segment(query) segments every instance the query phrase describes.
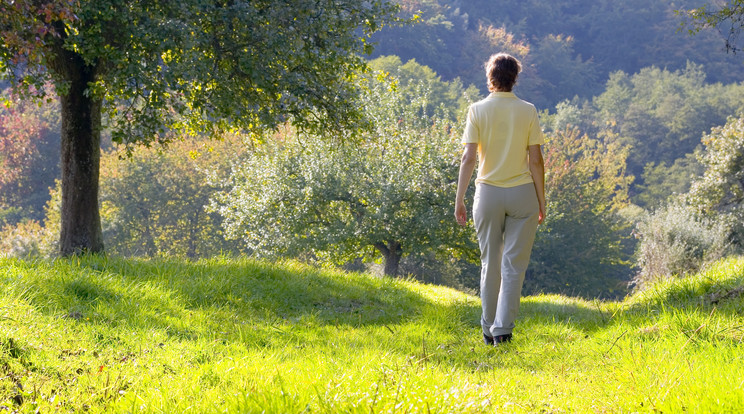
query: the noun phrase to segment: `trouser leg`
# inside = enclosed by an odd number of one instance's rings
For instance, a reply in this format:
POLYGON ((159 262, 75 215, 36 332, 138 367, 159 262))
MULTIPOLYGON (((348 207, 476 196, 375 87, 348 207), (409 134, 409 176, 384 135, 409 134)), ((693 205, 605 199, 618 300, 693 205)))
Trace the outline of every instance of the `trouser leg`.
POLYGON ((501 286, 501 260, 503 245, 503 233, 505 216, 502 201, 498 194, 499 188, 487 185, 479 184, 476 189, 473 208, 473 214, 481 255, 481 269, 480 292, 482 307, 481 325, 485 334, 492 336, 491 329, 495 319, 501 286))
POLYGON ((493 336, 511 333, 515 325, 524 278, 536 232, 539 208, 533 184, 509 188, 502 188, 481 184, 477 187, 473 213, 481 254, 481 298, 483 311, 481 321, 484 333, 493 336))
POLYGON ((518 315, 522 288, 536 233, 538 222, 539 205, 533 185, 509 188, 504 229, 504 246, 501 261, 501 286, 496 313, 491 332, 494 336, 511 333, 515 325, 515 321, 518 315))

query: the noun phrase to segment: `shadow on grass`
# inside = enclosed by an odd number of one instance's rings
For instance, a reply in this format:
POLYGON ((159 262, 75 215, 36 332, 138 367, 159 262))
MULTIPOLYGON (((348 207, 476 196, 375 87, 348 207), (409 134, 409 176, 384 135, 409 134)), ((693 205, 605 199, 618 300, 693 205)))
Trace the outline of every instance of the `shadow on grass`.
MULTIPOLYGON (((37 275, 28 277, 24 289, 31 293, 29 297, 42 312, 84 321, 123 324, 137 328, 163 328, 180 336, 191 336, 189 325, 182 320, 200 312, 210 318, 255 326, 271 326, 287 321, 311 320, 314 325, 345 325, 358 326, 399 324, 453 306, 437 303, 397 279, 371 277, 364 275, 322 270, 290 262, 277 265, 249 260, 216 259, 204 261, 129 259, 94 257, 57 260, 52 266, 28 264, 29 272, 37 275)), ((468 317, 474 313, 474 308, 463 313, 460 308, 449 311, 468 317)))
MULTIPOLYGON (((476 300, 438 301, 401 280, 319 269, 291 262, 277 264, 243 259, 215 259, 192 262, 176 259, 125 259, 113 257, 85 257, 46 263, 27 263, 28 274, 23 290, 28 291, 36 307, 47 314, 77 319, 82 322, 129 326, 136 329, 164 329, 171 337, 194 338, 238 327, 248 333, 231 335, 266 338, 268 333, 290 332, 304 326, 390 327, 396 331, 395 325, 409 323, 429 325, 438 332, 475 332, 479 326, 480 306, 476 300)), ((542 295, 523 298, 518 323, 519 327, 552 331, 565 328, 589 334, 621 321, 623 311, 613 315, 602 302, 568 298, 556 295, 542 295)))
POLYGON ((605 309, 601 301, 587 301, 579 299, 573 299, 555 295, 541 295, 524 298, 521 305, 520 315, 521 323, 563 325, 589 333, 603 329, 617 321, 614 315, 605 309))

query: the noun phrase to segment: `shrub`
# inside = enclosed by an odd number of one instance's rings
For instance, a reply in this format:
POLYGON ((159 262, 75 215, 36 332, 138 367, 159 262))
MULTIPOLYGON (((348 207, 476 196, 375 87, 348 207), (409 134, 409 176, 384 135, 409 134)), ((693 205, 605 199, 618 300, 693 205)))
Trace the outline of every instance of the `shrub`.
POLYGON ((49 198, 44 209, 46 218, 42 224, 36 220, 28 219, 19 221, 13 224, 7 223, 0 228, 0 257, 12 257, 27 258, 44 256, 48 257, 56 254, 58 247, 58 237, 60 229, 60 215, 61 193, 59 189, 59 180, 57 186, 49 190, 49 198))
POLYGON ((208 213, 203 209, 218 186, 209 182, 209 177, 213 175, 218 182, 220 174, 228 174, 233 153, 241 153, 247 150, 239 136, 227 136, 221 141, 206 141, 199 139, 185 139, 172 142, 167 150, 142 147, 133 149, 125 156, 126 147, 104 152, 101 159, 101 211, 105 243, 108 252, 126 256, 175 256, 192 258, 207 257, 223 253, 237 252, 237 244, 225 241, 222 232, 220 217, 214 213, 208 213))
POLYGON ((698 155, 698 161, 706 168, 703 176, 694 181, 688 194, 684 196, 685 203, 693 207, 697 213, 711 220, 725 224, 724 230, 735 248, 741 253, 744 249, 744 118, 731 118, 725 126, 713 129, 709 135, 703 137, 704 148, 698 155))
POLYGON ((0 232, 0 257, 11 257, 28 258, 48 255, 52 252, 53 246, 52 240, 53 236, 38 221, 32 220, 26 220, 14 225, 5 225, 0 232))
POLYGON ((672 199, 669 203, 644 217, 637 223, 636 232, 639 241, 637 253, 637 266, 640 270, 632 282, 637 289, 643 289, 651 283, 661 279, 690 274, 698 271, 707 264, 724 256, 727 252, 729 246, 726 235, 725 224, 702 217, 684 203, 676 199, 672 199))

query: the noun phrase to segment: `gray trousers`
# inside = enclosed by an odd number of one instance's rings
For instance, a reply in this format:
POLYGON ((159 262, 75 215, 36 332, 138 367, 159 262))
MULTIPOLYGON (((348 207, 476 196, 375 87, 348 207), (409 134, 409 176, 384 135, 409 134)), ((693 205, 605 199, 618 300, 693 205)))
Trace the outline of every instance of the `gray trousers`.
POLYGON ((483 312, 481 318, 482 331, 490 336, 508 334, 512 332, 518 314, 521 292, 538 224, 539 205, 534 184, 527 184, 509 188, 497 187, 482 183, 477 185, 474 199, 473 216, 481 253, 481 273, 480 292, 483 312))

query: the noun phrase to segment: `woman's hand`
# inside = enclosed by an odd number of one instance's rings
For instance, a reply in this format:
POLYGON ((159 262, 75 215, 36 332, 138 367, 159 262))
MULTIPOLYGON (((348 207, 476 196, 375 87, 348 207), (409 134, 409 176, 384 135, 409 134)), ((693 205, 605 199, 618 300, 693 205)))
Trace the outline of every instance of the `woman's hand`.
POLYGON ((464 202, 456 202, 455 207, 455 218, 458 224, 464 227, 467 223, 467 211, 464 202))
POLYGON ((542 224, 545 218, 545 209, 541 204, 538 217, 538 224, 542 224))

